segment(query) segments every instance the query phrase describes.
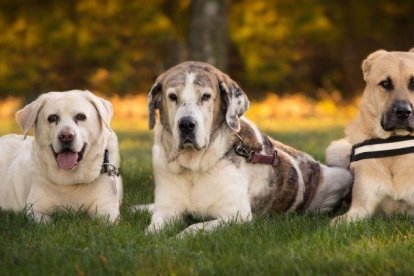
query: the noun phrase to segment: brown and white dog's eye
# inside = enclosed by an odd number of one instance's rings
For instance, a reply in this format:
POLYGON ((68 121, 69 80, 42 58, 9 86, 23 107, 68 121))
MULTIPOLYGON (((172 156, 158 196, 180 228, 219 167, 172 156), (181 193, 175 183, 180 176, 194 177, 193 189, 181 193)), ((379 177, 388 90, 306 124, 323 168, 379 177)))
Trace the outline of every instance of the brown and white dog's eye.
POLYGON ((49 123, 54 123, 58 122, 59 118, 60 117, 56 114, 52 114, 50 115, 49 115, 47 119, 49 123))
POLYGON ((168 99, 169 97, 170 101, 175 102, 179 101, 178 100, 178 98, 176 94, 172 93, 168 95, 168 99))
POLYGON ((204 95, 203 93, 201 100, 203 101, 207 101, 211 98, 211 94, 205 93, 204 95))
POLYGON ((393 85, 392 80, 389 78, 388 78, 384 80, 379 83, 379 85, 385 89, 386 90, 392 90, 394 88, 393 85))
POLYGON ((408 84, 408 89, 414 91, 414 77, 411 77, 408 84))
POLYGON ((85 121, 86 119, 86 115, 82 113, 78 113, 74 118, 74 119, 76 122, 81 121, 85 121))

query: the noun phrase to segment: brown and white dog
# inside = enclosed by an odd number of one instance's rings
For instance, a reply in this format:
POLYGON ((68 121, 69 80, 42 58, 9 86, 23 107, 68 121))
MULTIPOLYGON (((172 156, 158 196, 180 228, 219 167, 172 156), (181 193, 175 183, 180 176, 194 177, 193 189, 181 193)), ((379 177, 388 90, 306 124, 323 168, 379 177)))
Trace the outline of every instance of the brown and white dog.
POLYGON ((260 132, 254 124, 242 117, 249 104, 247 97, 240 87, 227 75, 207 63, 189 61, 182 63, 170 69, 158 77, 149 94, 149 114, 150 128, 154 128, 153 167, 155 186, 155 204, 150 206, 140 205, 135 209, 148 208, 153 214, 148 231, 153 232, 164 228, 167 223, 181 218, 185 213, 212 219, 208 221, 191 225, 181 234, 194 232, 201 229, 210 230, 227 221, 243 222, 250 221, 253 214, 269 214, 287 212, 296 210, 315 211, 328 211, 338 204, 349 191, 351 183, 351 174, 343 168, 330 168, 321 164, 308 155, 273 140, 260 132))
POLYGON ((44 94, 15 114, 18 124, 24 129, 24 135, 5 135, 0 138, 0 209, 6 210, 21 211, 27 209, 36 221, 48 221, 53 211, 70 209, 87 211, 90 216, 102 216, 114 223, 119 216, 119 210, 122 198, 122 180, 116 169, 120 162, 117 137, 110 127, 110 123, 112 116, 112 104, 88 91, 73 90, 65 92, 51 92, 44 94), (26 136, 31 128, 35 129, 34 137, 26 136))

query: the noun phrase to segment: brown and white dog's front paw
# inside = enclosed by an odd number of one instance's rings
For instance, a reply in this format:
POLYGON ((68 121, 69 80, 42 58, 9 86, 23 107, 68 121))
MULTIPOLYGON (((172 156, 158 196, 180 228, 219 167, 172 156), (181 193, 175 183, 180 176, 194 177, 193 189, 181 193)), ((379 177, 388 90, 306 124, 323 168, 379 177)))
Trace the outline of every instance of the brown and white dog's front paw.
POLYGON ((156 234, 175 221, 180 219, 180 217, 177 213, 173 212, 166 212, 156 211, 152 216, 150 225, 147 228, 145 232, 148 234, 156 234))
POLYGON ((151 235, 159 233, 163 228, 164 227, 160 224, 159 223, 155 223, 151 222, 151 223, 147 228, 146 227, 145 234, 149 234, 151 235))

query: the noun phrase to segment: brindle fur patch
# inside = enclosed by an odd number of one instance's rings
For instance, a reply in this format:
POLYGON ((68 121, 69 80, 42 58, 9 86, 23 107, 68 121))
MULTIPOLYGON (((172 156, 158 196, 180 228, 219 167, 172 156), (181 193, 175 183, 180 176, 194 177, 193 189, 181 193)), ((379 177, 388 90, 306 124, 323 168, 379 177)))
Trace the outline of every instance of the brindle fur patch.
POLYGON ((300 162, 299 165, 305 185, 305 191, 304 198, 303 202, 299 205, 298 210, 306 210, 309 206, 316 193, 317 190, 320 182, 321 172, 321 168, 319 163, 315 162, 300 162))
MULTIPOLYGON (((301 173, 305 188, 304 198, 297 208, 301 210, 306 210, 314 197, 320 182, 321 169, 320 164, 308 155, 293 148, 276 141, 267 136, 263 135, 263 145, 258 142, 253 129, 247 123, 242 120, 241 129, 239 135, 248 149, 259 151, 263 149, 266 154, 271 154, 275 148, 278 154, 276 160, 273 165, 272 171, 268 180, 269 188, 265 194, 259 197, 253 198, 252 210, 256 213, 264 214, 281 213, 289 210, 295 202, 299 187, 299 175, 292 163, 291 158, 296 161, 301 173)), ((234 143, 238 143, 238 138, 236 138, 234 143)))
POLYGON ((252 209, 253 213, 264 214, 282 213, 288 210, 294 203, 297 195, 299 176, 297 172, 286 155, 282 153, 278 155, 278 168, 274 168, 268 180, 269 185, 269 189, 266 194, 253 199, 252 209))
POLYGON ((299 151, 291 147, 281 143, 277 141, 271 140, 275 147, 285 152, 295 159, 298 163, 298 165, 301 171, 302 177, 304 181, 305 187, 304 201, 299 205, 298 210, 306 210, 310 204, 315 195, 320 182, 321 182, 321 168, 320 163, 316 161, 311 157, 307 154, 299 151))

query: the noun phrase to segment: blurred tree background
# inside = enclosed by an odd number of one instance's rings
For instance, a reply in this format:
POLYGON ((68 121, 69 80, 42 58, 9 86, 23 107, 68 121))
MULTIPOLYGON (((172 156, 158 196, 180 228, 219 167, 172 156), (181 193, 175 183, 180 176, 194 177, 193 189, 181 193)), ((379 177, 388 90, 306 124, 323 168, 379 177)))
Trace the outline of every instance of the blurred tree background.
POLYGON ((339 92, 343 98, 350 98, 360 92, 363 86, 360 65, 363 58, 376 49, 407 50, 414 45, 414 1, 398 0, 351 0, 347 1, 315 0, 157 0, 138 1, 118 0, 18 0, 12 1, 0 0, 0 96, 30 96, 53 90, 88 89, 110 95, 117 94, 146 93, 157 75, 177 63, 189 59, 207 61, 227 72, 242 85, 250 97, 259 98, 271 91, 281 94, 300 92, 312 97, 322 97, 339 92))

